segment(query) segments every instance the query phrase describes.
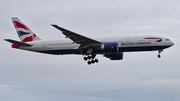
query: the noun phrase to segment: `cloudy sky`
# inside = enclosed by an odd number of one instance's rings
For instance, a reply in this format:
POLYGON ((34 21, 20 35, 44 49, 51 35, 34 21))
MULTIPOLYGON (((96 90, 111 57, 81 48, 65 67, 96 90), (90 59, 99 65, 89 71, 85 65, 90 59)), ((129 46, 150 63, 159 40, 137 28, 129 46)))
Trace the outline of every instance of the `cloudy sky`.
POLYGON ((97 0, 28 0, 1 0, 0 3, 0 47, 0 100, 3 101, 179 101, 180 99, 180 50, 180 0, 97 0), (175 44, 174 46, 163 51, 161 60, 157 58, 157 52, 147 52, 125 53, 123 61, 110 61, 108 59, 101 56, 97 56, 100 62, 97 64, 89 66, 82 58, 82 56, 73 55, 61 56, 54 56, 20 50, 12 49, 9 43, 6 42, 2 39, 9 38, 19 40, 10 18, 15 16, 18 17, 26 24, 42 39, 64 39, 64 36, 57 30, 50 26, 50 24, 57 24, 73 31, 92 38, 99 37, 141 35, 156 35, 170 38, 175 44))

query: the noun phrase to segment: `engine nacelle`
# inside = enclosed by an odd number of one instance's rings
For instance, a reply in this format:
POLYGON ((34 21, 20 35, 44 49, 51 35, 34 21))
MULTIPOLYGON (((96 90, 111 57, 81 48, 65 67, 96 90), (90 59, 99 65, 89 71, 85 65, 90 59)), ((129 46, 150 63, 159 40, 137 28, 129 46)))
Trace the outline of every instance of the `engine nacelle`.
POLYGON ((117 52, 119 53, 109 54, 105 54, 104 56, 108 58, 110 58, 110 60, 122 60, 123 58, 123 52, 117 52))
POLYGON ((112 52, 113 53, 114 52, 118 52, 119 51, 118 44, 117 42, 106 42, 108 43, 104 43, 101 47, 101 51, 102 50, 105 52, 112 52))

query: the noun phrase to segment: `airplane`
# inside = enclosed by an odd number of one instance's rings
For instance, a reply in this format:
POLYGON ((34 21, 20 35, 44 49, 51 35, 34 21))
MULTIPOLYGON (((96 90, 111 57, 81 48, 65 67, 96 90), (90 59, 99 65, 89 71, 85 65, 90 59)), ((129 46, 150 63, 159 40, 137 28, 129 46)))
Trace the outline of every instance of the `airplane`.
POLYGON ((90 65, 96 63, 100 62, 98 61, 100 60, 96 59, 96 55, 102 55, 107 58, 111 60, 123 60, 123 53, 126 52, 151 51, 158 51, 158 58, 162 57, 160 56, 161 52, 165 49, 170 47, 174 45, 174 44, 170 39, 163 37, 153 35, 133 36, 112 37, 104 38, 97 38, 93 39, 79 34, 66 29, 58 26, 59 25, 53 24, 52 25, 52 26, 62 32, 66 37, 70 39, 71 40, 43 40, 41 39, 33 32, 17 17, 12 17, 12 21, 19 37, 21 41, 18 41, 10 39, 3 39, 8 42, 12 43, 12 48, 26 50, 26 51, 30 51, 42 53, 54 55, 65 55, 70 54, 83 55, 83 59, 90 65))

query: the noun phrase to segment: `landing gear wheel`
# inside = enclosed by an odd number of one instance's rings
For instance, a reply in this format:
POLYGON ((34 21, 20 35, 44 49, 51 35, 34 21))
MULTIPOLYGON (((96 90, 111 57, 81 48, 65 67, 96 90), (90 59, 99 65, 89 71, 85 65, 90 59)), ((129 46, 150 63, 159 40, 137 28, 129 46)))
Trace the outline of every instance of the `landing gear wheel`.
POLYGON ((89 59, 91 59, 91 56, 86 57, 89 59))
POLYGON ((97 60, 99 59, 95 59, 96 55, 97 54, 92 54, 90 55, 86 55, 83 59, 88 62, 86 63, 90 65, 92 64, 100 62, 97 60))
POLYGON ((91 65, 91 61, 86 62, 90 65, 91 65))
POLYGON ((91 60, 91 63, 94 64, 96 62, 93 60, 91 60))
POLYGON ((98 59, 93 60, 97 63, 98 63, 98 59))
POLYGON ((84 57, 84 60, 87 61, 87 57, 84 57))
POLYGON ((158 55, 158 58, 161 58, 161 55, 158 55))

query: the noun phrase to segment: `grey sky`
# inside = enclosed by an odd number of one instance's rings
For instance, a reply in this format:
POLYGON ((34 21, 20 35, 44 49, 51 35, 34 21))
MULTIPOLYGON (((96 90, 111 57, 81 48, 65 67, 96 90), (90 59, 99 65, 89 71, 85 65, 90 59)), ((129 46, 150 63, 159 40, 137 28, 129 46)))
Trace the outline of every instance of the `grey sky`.
POLYGON ((180 40, 179 42, 180 34, 180 0, 107 0, 90 0, 92 1, 84 0, 45 0, 31 0, 27 1, 23 0, 0 0, 0 12, 1 16, 0 33, 1 38, 0 43, 1 48, 0 53, 0 101, 33 101, 31 100, 39 101, 91 101, 159 101, 180 101, 180 61, 180 40), (13 49, 11 49, 10 44, 4 41, 5 38, 19 39, 10 18, 14 16, 17 16, 37 34, 41 39, 64 39, 64 36, 57 30, 49 25, 53 23, 78 33, 92 38, 99 37, 141 35, 157 35, 170 38, 175 44, 174 46, 164 51, 161 59, 157 59, 157 52, 149 52, 125 53, 123 61, 111 61, 108 59, 101 56, 97 56, 100 61, 98 64, 88 66, 81 56, 72 55, 64 56, 54 56, 36 53, 13 49))

